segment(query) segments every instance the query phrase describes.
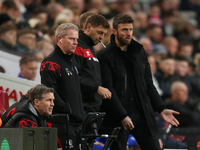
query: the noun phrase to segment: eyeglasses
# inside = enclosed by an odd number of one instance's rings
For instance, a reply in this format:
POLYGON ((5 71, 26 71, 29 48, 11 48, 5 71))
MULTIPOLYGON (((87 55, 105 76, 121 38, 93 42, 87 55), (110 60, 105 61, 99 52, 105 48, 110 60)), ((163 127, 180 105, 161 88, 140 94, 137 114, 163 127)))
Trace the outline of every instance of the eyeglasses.
POLYGON ((36 38, 25 36, 25 38, 33 41, 36 41, 36 38))

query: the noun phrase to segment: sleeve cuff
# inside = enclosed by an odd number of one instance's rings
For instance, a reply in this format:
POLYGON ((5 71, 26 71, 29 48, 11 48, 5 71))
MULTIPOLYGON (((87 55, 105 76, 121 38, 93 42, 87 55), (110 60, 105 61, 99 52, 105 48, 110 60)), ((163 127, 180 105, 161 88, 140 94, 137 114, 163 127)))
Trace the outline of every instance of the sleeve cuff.
POLYGON ((165 105, 158 107, 157 110, 159 113, 159 114, 165 109, 166 109, 165 105))
POLYGON ((122 115, 119 117, 120 121, 121 121, 128 116, 127 112, 126 114, 122 115))
POLYGON ((94 92, 97 92, 99 87, 100 86, 96 86, 95 88, 94 86, 94 92))

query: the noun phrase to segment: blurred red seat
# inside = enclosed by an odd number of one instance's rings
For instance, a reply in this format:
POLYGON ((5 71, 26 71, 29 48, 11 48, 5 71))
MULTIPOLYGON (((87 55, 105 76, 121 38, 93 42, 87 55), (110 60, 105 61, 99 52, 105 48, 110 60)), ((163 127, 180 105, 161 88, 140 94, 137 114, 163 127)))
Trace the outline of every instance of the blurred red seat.
POLYGON ((8 97, 8 93, 7 95, 6 91, 0 90, 0 117, 1 117, 3 113, 9 106, 8 97))

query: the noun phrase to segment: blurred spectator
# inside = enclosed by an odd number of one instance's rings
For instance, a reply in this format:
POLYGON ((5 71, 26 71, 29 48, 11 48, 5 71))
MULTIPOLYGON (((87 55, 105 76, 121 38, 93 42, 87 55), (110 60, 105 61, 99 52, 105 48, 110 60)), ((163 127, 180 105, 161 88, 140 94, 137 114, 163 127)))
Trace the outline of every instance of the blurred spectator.
POLYGON ((16 26, 12 23, 8 22, 9 23, 6 23, 0 26, 0 50, 6 51, 7 52, 14 53, 16 52, 16 48, 17 34, 17 30, 16 26))
POLYGON ((200 105, 197 104, 200 102, 200 91, 199 93, 200 89, 200 53, 197 53, 194 58, 194 63, 196 67, 195 69, 195 73, 194 71, 190 76, 190 81, 193 91, 191 96, 194 101, 194 102, 199 109, 200 111, 200 105))
POLYGON ((44 52, 39 50, 34 50, 33 53, 37 58, 38 62, 40 63, 44 60, 45 56, 44 52))
POLYGON ((181 113, 178 115, 174 115, 179 121, 180 124, 179 127, 198 127, 200 124, 200 111, 199 111, 196 109, 194 109, 193 105, 191 105, 188 99, 188 89, 186 85, 183 82, 177 81, 171 85, 171 98, 166 100, 165 101, 166 107, 170 109, 173 109, 181 113))
POLYGON ((37 62, 38 60, 36 56, 32 55, 27 55, 23 56, 20 60, 20 72, 18 76, 18 77, 23 78, 30 80, 34 80, 36 76, 38 67, 37 62))
POLYGON ((54 2, 50 2, 50 4, 49 2, 47 6, 46 4, 46 7, 48 14, 49 17, 48 18, 47 23, 50 28, 53 27, 54 21, 54 20, 59 13, 64 9, 64 5, 63 7, 61 4, 54 2))
POLYGON ((165 47, 161 44, 157 44, 157 46, 156 44, 153 50, 153 54, 156 60, 156 62, 160 62, 160 60, 166 57, 167 57, 168 53, 165 47))
POLYGON ((88 0, 87 7, 89 7, 95 9, 96 9, 96 13, 100 14, 104 14, 104 8, 105 4, 104 0, 88 0))
POLYGON ((185 56, 189 58, 190 59, 192 59, 192 55, 193 51, 194 48, 192 43, 188 41, 182 41, 181 43, 180 41, 179 48, 177 55, 180 56, 185 56))
POLYGON ((139 42, 141 44, 142 44, 144 49, 147 54, 151 54, 153 52, 152 43, 150 39, 146 37, 144 37, 140 39, 139 42))
POLYGON ((194 40, 199 40, 200 38, 200 29, 198 27, 198 23, 196 19, 194 18, 189 18, 189 23, 187 27, 189 34, 191 34, 194 40))
POLYGON ((120 13, 125 13, 125 11, 131 9, 130 1, 128 0, 118 0, 117 3, 117 12, 120 13))
POLYGON ((64 23, 72 23, 73 21, 74 14, 73 11, 72 11, 69 9, 63 9, 56 17, 54 20, 54 26, 56 27, 61 24, 64 23))
POLYGON ((151 69, 153 83, 157 90, 160 96, 163 94, 162 90, 160 89, 159 84, 157 80, 154 75, 157 69, 157 66, 156 61, 153 55, 149 55, 148 57, 148 61, 150 65, 151 69))
POLYGON ((106 0, 105 3, 108 9, 108 12, 104 14, 105 17, 109 19, 113 18, 114 16, 118 14, 117 11, 118 3, 117 5, 117 0, 106 0))
POLYGON ((48 14, 45 8, 46 7, 41 6, 40 7, 36 7, 33 11, 32 14, 32 18, 36 18, 39 19, 39 23, 46 23, 46 22, 48 18, 48 14))
POLYGON ((151 39, 153 48, 154 49, 157 44, 161 44, 163 36, 162 32, 162 28, 160 26, 154 25, 153 26, 149 26, 147 29, 146 36, 151 39))
POLYGON ((149 16, 156 16, 160 18, 161 14, 161 12, 160 7, 156 4, 154 4, 150 6, 149 16))
POLYGON ((11 22, 12 22, 10 17, 9 16, 9 15, 3 13, 1 14, 0 15, 0 26, 4 24, 4 23, 11 22))
POLYGON ((177 80, 177 77, 174 76, 175 68, 175 61, 174 59, 170 57, 165 57, 167 58, 163 58, 159 63, 158 68, 155 74, 155 76, 159 84, 159 86, 163 92, 163 95, 161 96, 163 100, 167 98, 170 98, 171 94, 170 96, 170 87, 172 83, 176 80, 177 80))
POLYGON ((143 36, 145 36, 147 27, 148 26, 148 22, 147 17, 148 17, 146 13, 142 12, 138 12, 137 14, 136 12, 136 17, 134 21, 134 29, 135 27, 134 31, 135 33, 137 38, 139 38, 143 36))
POLYGON ((43 35, 47 33, 49 30, 50 29, 48 25, 44 23, 37 23, 34 28, 35 30, 40 31, 41 31, 43 35))
POLYGON ((79 15, 82 13, 85 7, 85 1, 83 0, 68 0, 67 3, 66 7, 67 6, 69 8, 74 8, 78 10, 79 15))
POLYGON ((32 29, 24 29, 20 30, 18 37, 18 41, 17 46, 16 45, 17 51, 24 53, 22 52, 30 52, 36 48, 36 31, 32 29))
POLYGON ((16 21, 18 20, 21 15, 17 6, 14 1, 10 0, 5 0, 4 2, 3 0, 1 11, 1 13, 5 13, 5 14, 9 15, 9 17, 16 21))
POLYGON ((184 83, 185 83, 188 89, 189 94, 190 94, 195 91, 192 90, 192 89, 188 74, 189 66, 189 62, 187 58, 183 56, 184 57, 177 57, 176 60, 176 70, 175 68, 177 78, 184 83))
POLYGON ((150 8, 149 17, 148 22, 149 26, 153 25, 157 25, 160 26, 164 23, 163 22, 160 17, 161 17, 160 7, 156 4, 153 4, 150 8))
POLYGON ((175 37, 171 36, 166 36, 163 41, 163 45, 164 45, 167 51, 169 56, 175 57, 177 53, 179 44, 178 41, 175 37))
POLYGON ((193 42, 193 38, 192 37, 189 33, 188 29, 189 23, 187 19, 177 18, 174 20, 174 31, 173 35, 177 38, 178 41, 188 41, 193 42))
POLYGON ((173 12, 167 12, 169 13, 165 13, 162 17, 163 25, 162 23, 163 35, 166 36, 172 36, 174 32, 174 21, 175 21, 177 17, 176 18, 173 14, 173 12))
POLYGON ((54 45, 50 42, 46 40, 43 40, 38 42, 36 47, 37 47, 38 50, 43 51, 45 58, 51 53, 54 51, 54 45))
POLYGON ((167 13, 172 12, 173 12, 174 15, 176 15, 179 7, 179 0, 157 0, 157 1, 160 6, 161 10, 161 14, 164 15, 167 13))
POLYGON ((72 22, 74 24, 77 26, 78 26, 79 18, 80 17, 79 13, 77 9, 70 8, 72 11, 74 15, 72 22))
POLYGON ((54 45, 56 45, 57 41, 56 42, 55 31, 56 27, 51 27, 53 28, 49 28, 51 29, 45 34, 43 38, 48 41, 52 43, 54 45))
POLYGON ((124 13, 130 15, 134 21, 136 18, 136 13, 131 9, 126 10, 124 13))

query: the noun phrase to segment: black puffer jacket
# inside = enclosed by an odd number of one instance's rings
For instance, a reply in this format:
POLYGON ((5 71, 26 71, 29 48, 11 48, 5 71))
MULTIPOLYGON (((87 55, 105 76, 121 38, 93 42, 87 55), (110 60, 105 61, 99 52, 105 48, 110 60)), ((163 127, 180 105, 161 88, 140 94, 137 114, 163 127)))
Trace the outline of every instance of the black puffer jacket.
POLYGON ((5 113, 2 116, 2 118, 3 122, 2 127, 8 128, 17 127, 47 127, 46 121, 46 117, 44 116, 39 115, 37 111, 31 103, 29 99, 27 99, 24 95, 20 100, 20 101, 15 103, 7 109, 5 113))

